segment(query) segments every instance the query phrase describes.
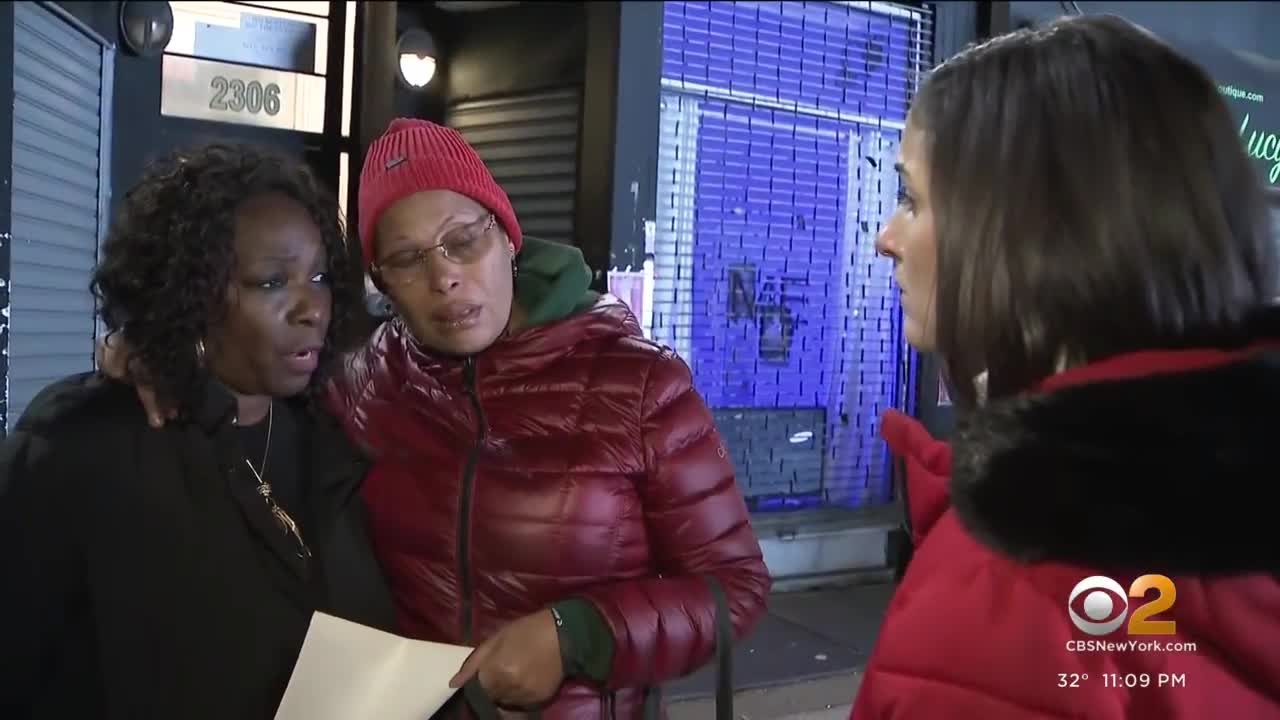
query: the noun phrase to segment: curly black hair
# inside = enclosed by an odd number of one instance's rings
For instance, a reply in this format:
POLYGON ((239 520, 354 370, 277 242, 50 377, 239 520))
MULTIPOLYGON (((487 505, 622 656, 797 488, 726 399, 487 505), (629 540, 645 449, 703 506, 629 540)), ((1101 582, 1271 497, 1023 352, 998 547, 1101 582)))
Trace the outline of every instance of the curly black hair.
POLYGON ((338 204, 304 164, 255 146, 215 143, 173 153, 148 167, 141 181, 128 193, 116 215, 91 284, 107 332, 120 333, 131 349, 129 371, 133 380, 152 386, 163 403, 183 411, 203 380, 197 345, 224 314, 228 286, 235 263, 233 240, 236 211, 246 200, 275 192, 299 202, 318 226, 327 252, 332 286, 332 319, 319 367, 307 392, 314 400, 337 356, 351 346, 352 330, 361 319, 364 290, 360 267, 352 262, 338 204))

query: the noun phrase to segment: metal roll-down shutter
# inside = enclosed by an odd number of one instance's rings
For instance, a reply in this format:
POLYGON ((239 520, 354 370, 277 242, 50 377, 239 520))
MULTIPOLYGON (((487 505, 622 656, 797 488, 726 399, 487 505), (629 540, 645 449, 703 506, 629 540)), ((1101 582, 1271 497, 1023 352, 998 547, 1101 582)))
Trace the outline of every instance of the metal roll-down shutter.
POLYGON ((38 3, 15 3, 12 211, 7 428, 13 427, 36 392, 55 379, 94 368, 95 304, 89 286, 96 259, 106 205, 103 118, 110 118, 110 107, 104 107, 104 47, 38 3))
POLYGON ((458 130, 477 151, 510 198, 525 234, 574 245, 574 222, 580 113, 580 92, 574 88, 455 103, 448 111, 447 124, 458 130))

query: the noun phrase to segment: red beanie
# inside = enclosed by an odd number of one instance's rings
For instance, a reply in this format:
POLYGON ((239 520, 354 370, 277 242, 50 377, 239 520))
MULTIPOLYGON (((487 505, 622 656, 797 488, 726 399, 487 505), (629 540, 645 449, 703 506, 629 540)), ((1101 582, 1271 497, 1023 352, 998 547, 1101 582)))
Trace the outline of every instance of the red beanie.
POLYGON ((399 118, 392 121, 385 133, 369 146, 359 181, 358 200, 359 233, 366 267, 373 262, 375 232, 380 215, 398 200, 419 192, 434 190, 450 190, 469 197, 493 213, 506 232, 518 253, 523 236, 508 196, 493 178, 487 167, 472 147, 455 130, 421 119, 399 118))

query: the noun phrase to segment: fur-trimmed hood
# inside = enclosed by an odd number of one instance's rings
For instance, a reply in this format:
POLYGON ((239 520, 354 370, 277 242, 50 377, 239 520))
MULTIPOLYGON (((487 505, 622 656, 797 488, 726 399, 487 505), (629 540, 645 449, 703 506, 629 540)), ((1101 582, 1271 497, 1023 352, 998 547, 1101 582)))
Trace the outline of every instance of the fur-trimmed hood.
POLYGON ((1230 352, 1193 350, 1142 353, 1116 358, 1054 377, 1037 393, 993 402, 959 420, 953 442, 951 501, 964 525, 978 540, 1020 561, 1055 561, 1116 568, 1158 568, 1165 573, 1280 572, 1280 331, 1280 313, 1269 311, 1251 346, 1230 352))

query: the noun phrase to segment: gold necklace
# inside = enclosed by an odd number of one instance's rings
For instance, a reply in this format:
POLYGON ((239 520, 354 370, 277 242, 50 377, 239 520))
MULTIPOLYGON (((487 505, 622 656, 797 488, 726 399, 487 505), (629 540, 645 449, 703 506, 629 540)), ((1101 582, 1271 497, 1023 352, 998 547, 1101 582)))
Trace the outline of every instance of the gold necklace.
POLYGON ((282 530, 293 536, 299 547, 299 557, 306 559, 311 557, 311 553, 301 535, 297 524, 287 511, 283 509, 275 499, 270 484, 265 481, 263 475, 266 471, 266 463, 269 455, 273 426, 273 417, 274 403, 269 404, 267 440, 261 465, 262 473, 256 468, 246 456, 243 460, 258 482, 258 493, 265 501, 273 517, 282 530))

